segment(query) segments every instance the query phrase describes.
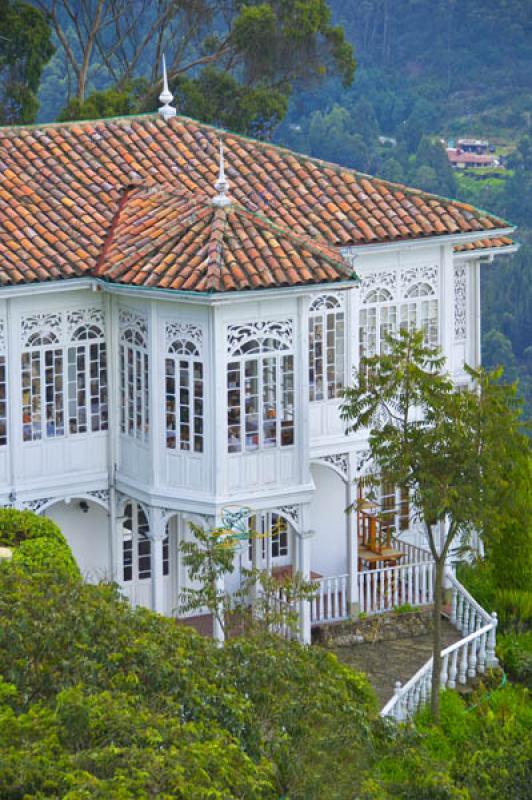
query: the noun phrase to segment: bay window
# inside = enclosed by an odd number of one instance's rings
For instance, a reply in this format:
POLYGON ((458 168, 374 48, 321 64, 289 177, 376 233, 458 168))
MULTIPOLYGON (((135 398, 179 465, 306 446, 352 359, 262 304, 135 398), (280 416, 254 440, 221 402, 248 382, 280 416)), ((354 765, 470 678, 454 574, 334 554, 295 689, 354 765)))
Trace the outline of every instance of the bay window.
POLYGON ((130 327, 123 330, 121 335, 120 354, 121 419, 121 432, 143 441, 147 440, 149 429, 149 374, 147 340, 146 331, 135 327, 130 327))
POLYGON ((261 349, 258 344, 248 355, 229 361, 227 369, 228 450, 230 453, 294 445, 294 355, 280 352, 253 352, 261 349))
POLYGON ((204 444, 204 382, 203 367, 198 349, 194 342, 178 339, 168 345, 165 367, 166 413, 166 447, 173 450, 203 452, 204 444))
POLYGON ((341 396, 345 383, 345 324, 343 306, 341 300, 334 295, 324 295, 315 299, 310 306, 309 313, 309 401, 319 401, 333 399, 341 396))

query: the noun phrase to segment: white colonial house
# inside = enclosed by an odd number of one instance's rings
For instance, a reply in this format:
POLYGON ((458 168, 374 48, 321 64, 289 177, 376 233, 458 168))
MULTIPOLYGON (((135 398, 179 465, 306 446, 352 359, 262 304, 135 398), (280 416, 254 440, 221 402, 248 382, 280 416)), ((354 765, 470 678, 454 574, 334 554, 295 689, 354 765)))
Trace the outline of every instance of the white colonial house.
MULTIPOLYGON (((179 594, 188 583, 178 545, 190 535, 189 523, 220 526, 226 509, 252 508, 255 527, 269 535, 240 550, 228 587, 238 584, 240 566, 254 560, 268 569, 290 568, 321 579, 319 602, 302 607, 302 630, 308 642, 312 621, 345 617, 354 609, 383 601, 376 584, 363 579, 368 567, 385 569, 402 562, 359 558, 356 517, 344 511, 356 496, 364 435, 346 435, 339 414, 340 396, 362 354, 379 352, 384 334, 405 325, 424 329, 428 342, 441 345, 456 383, 465 382, 464 363, 480 364, 480 282, 485 263, 513 248, 509 224, 466 205, 393 184, 176 116, 166 95, 160 114, 101 121, 0 129, 0 501, 7 506, 32 509, 58 522, 88 580, 115 579, 132 602, 177 616, 179 594), (227 179, 219 155, 219 137, 224 139, 227 179)), ((407 499, 384 487, 382 504, 403 543, 403 563, 414 563, 407 499)))

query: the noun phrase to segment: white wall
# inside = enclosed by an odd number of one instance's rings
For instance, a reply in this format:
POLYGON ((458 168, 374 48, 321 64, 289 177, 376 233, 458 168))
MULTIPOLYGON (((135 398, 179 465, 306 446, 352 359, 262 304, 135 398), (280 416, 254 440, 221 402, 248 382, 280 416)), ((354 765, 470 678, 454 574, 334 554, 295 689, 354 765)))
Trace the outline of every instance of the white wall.
POLYGON ((346 505, 345 486, 339 475, 330 468, 312 464, 311 469, 312 476, 316 487, 316 491, 310 506, 309 514, 311 527, 315 532, 311 545, 311 570, 326 576, 343 574, 347 572, 346 546, 346 518, 345 509, 346 505))
POLYGON ((84 577, 91 582, 96 582, 101 579, 108 577, 110 573, 110 560, 108 518, 105 510, 92 502, 86 500, 89 510, 85 514, 80 508, 80 499, 73 498, 69 504, 62 502, 55 504, 45 511, 45 515, 54 521, 58 525, 72 550, 73 554, 84 577))

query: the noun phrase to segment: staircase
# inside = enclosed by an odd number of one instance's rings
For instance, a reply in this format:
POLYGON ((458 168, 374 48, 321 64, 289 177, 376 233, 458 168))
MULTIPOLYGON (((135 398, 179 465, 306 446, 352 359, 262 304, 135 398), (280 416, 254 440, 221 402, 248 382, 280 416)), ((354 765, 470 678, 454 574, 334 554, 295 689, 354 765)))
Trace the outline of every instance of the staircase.
MULTIPOLYGON (((457 688, 457 683, 463 685, 478 674, 484 673, 486 669, 495 667, 499 664, 495 654, 497 619, 496 613, 489 614, 479 605, 449 570, 446 577, 452 592, 451 614, 450 621, 463 636, 450 644, 441 651, 442 665, 440 676, 440 688, 457 688)), ((393 696, 380 711, 381 717, 394 719, 399 722, 411 719, 420 707, 426 703, 430 696, 432 676, 432 658, 431 656, 403 686, 397 678, 393 696)))

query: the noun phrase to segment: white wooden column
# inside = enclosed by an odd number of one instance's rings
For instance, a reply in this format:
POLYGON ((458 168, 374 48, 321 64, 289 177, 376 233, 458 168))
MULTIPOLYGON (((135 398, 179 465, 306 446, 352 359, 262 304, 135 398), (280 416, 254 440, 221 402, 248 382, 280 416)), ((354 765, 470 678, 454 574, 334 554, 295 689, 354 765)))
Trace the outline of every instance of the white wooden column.
MULTIPOLYGON (((295 564, 296 570, 302 577, 306 581, 310 580, 311 572, 311 543, 315 532, 310 529, 299 531, 294 531, 295 555, 295 564)), ((299 604, 300 635, 301 641, 305 644, 310 644, 311 640, 311 605, 309 601, 303 599, 299 604)), ((303 512, 301 516, 302 518, 302 523, 306 522, 305 516, 309 516, 303 512)))
MULTIPOLYGON (((213 616, 213 638, 218 645, 223 645, 225 638, 223 625, 218 618, 220 616, 223 622, 223 599, 219 602, 218 609, 218 614, 213 616)), ((225 592, 225 576, 222 575, 217 578, 215 587, 217 596, 223 597, 225 592)), ((221 513, 217 513, 213 519, 207 521, 206 525, 218 528, 222 527, 222 520, 221 513)))
POLYGON ((163 570, 163 542, 166 532, 166 523, 165 516, 162 509, 157 508, 150 509, 150 526, 151 554, 151 579, 152 609, 158 613, 163 614, 165 610, 164 595, 163 570))
POLYGON ((347 481, 345 484, 345 496, 346 508, 351 509, 346 514, 346 548, 348 580, 348 612, 351 617, 358 613, 358 605, 359 601, 358 592, 358 534, 354 524, 354 513, 351 507, 354 500, 355 488, 352 481, 351 472, 351 466, 349 462, 347 481))

